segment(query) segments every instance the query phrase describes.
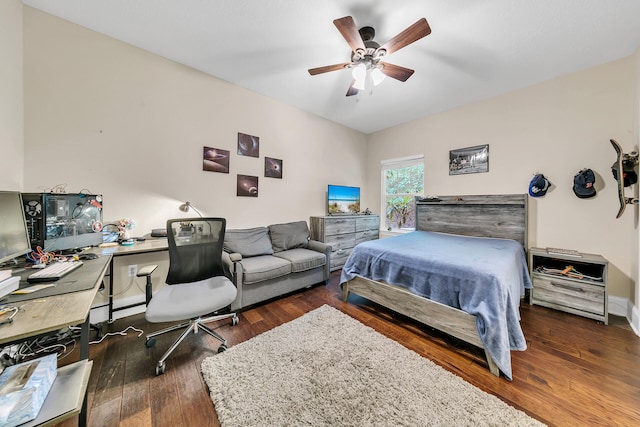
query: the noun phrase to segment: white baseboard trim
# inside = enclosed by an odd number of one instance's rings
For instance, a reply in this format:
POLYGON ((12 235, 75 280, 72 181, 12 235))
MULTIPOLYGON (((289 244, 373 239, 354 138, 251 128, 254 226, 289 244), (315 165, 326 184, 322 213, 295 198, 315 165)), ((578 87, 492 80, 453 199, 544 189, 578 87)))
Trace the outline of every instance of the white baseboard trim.
POLYGON ((628 321, 631 327, 636 334, 636 335, 640 336, 640 312, 637 306, 636 308, 629 299, 615 296, 608 295, 608 313, 615 315, 625 317, 628 321))
MULTIPOLYGON (((108 321, 108 305, 103 303, 91 308, 90 315, 90 323, 99 323, 108 321)), ((114 311, 113 316, 113 320, 119 319, 141 313, 145 313, 146 307, 145 304, 118 311, 114 311)), ((114 308, 126 306, 132 304, 143 303, 145 300, 143 295, 138 296, 134 296, 121 299, 114 301, 114 308)))

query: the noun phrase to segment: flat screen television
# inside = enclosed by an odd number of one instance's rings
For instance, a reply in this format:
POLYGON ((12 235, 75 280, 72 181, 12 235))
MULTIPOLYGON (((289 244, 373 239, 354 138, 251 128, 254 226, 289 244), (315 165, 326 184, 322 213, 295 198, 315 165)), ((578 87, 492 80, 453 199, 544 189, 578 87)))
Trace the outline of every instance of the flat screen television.
POLYGON ((30 241, 24 215, 23 203, 20 192, 4 191, 0 191, 0 264, 10 261, 19 257, 24 257, 27 253, 31 251, 30 241))
POLYGON ((360 188, 347 186, 335 185, 330 184, 328 186, 327 197, 328 201, 327 208, 328 215, 336 215, 357 214, 360 210, 360 188))

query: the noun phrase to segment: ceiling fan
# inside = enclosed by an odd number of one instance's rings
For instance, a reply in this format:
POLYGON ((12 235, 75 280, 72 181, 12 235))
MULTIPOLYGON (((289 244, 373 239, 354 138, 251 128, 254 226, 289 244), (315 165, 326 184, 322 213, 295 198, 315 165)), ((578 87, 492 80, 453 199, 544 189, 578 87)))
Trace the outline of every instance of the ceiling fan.
POLYGON ((413 74, 414 70, 381 61, 382 58, 430 34, 431 30, 425 18, 422 18, 381 46, 373 40, 375 33, 374 28, 366 26, 358 30, 352 17, 348 16, 332 21, 352 49, 351 61, 337 64, 314 68, 307 70, 311 75, 315 75, 347 68, 353 69, 353 80, 345 96, 353 96, 365 88, 368 79, 375 85, 379 84, 384 79, 385 75, 404 82, 413 74))

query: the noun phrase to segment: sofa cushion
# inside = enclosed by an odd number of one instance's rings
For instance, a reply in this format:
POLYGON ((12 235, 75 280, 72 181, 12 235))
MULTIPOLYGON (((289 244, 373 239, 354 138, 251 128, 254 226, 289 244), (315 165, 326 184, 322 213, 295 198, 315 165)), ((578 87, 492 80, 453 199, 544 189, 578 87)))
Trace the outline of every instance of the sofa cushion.
POLYGON ((255 227, 257 228, 227 230, 225 234, 224 245, 224 249, 228 252, 234 252, 239 253, 244 257, 248 257, 273 254, 272 244, 269 235, 269 231, 267 227, 255 227))
POLYGON ((310 270, 322 266, 326 264, 326 255, 312 250, 301 248, 295 248, 297 249, 292 249, 275 253, 274 256, 287 260, 291 263, 291 272, 300 272, 310 270))
POLYGON ((241 261, 244 270, 243 281, 244 284, 250 284, 287 275, 287 274, 291 273, 291 263, 284 259, 269 255, 264 255, 247 258, 245 258, 241 261))
POLYGON ((309 230, 306 221, 300 221, 294 222, 279 224, 269 225, 269 233, 274 253, 290 249, 299 248, 306 248, 309 238, 309 230))

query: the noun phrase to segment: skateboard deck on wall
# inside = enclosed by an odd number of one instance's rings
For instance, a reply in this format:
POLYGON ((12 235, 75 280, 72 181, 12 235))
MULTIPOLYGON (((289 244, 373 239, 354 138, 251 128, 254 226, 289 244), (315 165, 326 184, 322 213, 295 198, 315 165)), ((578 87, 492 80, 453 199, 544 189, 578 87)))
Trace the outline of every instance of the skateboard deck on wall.
POLYGON ((616 218, 620 218, 624 212, 625 208, 627 204, 639 204, 639 199, 625 196, 624 185, 624 173, 623 162, 632 162, 635 167, 638 163, 638 152, 623 153, 622 148, 614 139, 610 139, 611 144, 612 144, 617 155, 617 187, 620 206, 616 218))

